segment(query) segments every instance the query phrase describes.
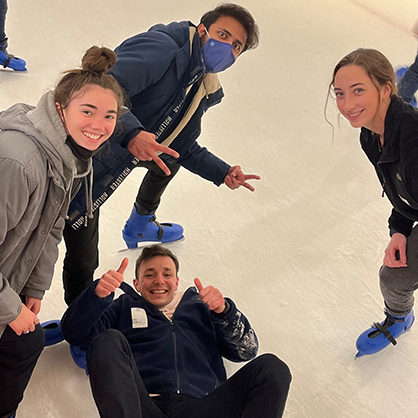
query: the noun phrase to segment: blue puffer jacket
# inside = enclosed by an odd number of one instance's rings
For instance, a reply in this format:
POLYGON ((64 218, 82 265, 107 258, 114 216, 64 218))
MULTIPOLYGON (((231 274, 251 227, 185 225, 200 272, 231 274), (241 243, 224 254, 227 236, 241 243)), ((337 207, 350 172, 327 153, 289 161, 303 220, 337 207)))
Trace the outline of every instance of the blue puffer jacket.
MULTIPOLYGON (((189 98, 197 89, 206 71, 203 59, 198 31, 190 42, 190 27, 196 28, 190 21, 169 23, 169 25, 157 24, 147 31, 126 40, 115 50, 118 59, 116 64, 110 71, 125 90, 131 102, 131 111, 123 116, 119 128, 111 138, 105 148, 93 158, 94 175, 93 184, 93 209, 99 207, 116 189, 138 163, 137 159, 126 150, 128 142, 142 129, 156 134, 157 141, 161 143, 183 117, 183 111, 188 105, 189 98), (186 92, 189 87, 193 93, 186 97, 186 92)), ((201 132, 201 118, 208 108, 220 102, 224 94, 220 86, 217 90, 205 96, 190 120, 169 146, 180 154, 178 162, 187 169, 217 185, 221 185, 230 168, 228 164, 197 143, 197 139, 201 132)), ((85 211, 85 191, 80 190, 70 206, 69 221, 75 229, 82 225, 85 211)), ((167 161, 172 157, 162 154, 161 159, 167 161)))
POLYGON ((98 282, 97 280, 73 302, 64 315, 62 322, 62 330, 65 337, 71 344, 86 348, 94 337, 107 329, 117 329, 123 333, 131 346, 139 372, 149 393, 179 393, 196 398, 203 397, 217 388, 226 378, 226 373, 223 365, 222 356, 234 362, 247 361, 256 356, 258 349, 257 338, 247 319, 236 307, 232 300, 226 299, 231 307, 226 314, 215 314, 203 303, 194 287, 189 288, 183 296, 171 320, 124 282, 121 287, 126 292, 113 302, 113 294, 101 300, 93 293, 98 282), (131 312, 133 308, 143 309, 147 318, 147 327, 133 329, 131 312))

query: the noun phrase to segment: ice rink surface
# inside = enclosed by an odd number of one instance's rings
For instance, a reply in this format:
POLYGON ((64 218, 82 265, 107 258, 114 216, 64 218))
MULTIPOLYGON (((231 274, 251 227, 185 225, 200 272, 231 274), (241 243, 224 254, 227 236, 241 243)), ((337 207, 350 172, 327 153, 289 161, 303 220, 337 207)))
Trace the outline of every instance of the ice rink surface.
MULTIPOLYGON (((159 220, 177 222, 184 226, 186 240, 171 246, 180 258, 180 287, 187 288, 197 276, 206 284, 212 284, 234 300, 251 321, 260 339, 260 353, 272 352, 287 362, 294 376, 285 414, 286 418, 414 418, 418 416, 418 330, 414 327, 393 346, 376 355, 354 360, 356 337, 374 321, 383 319, 383 303, 378 284, 378 272, 388 240, 387 221, 391 208, 389 202, 381 197, 381 189, 374 170, 359 147, 357 130, 338 117, 334 100, 330 100, 326 114, 335 127, 335 136, 324 118, 324 107, 333 68, 340 58, 359 46, 380 49, 395 65, 412 63, 418 47, 410 29, 418 16, 416 0, 242 0, 242 4, 252 12, 261 29, 261 45, 256 51, 244 53, 233 67, 220 75, 226 96, 222 103, 209 111, 204 118, 200 143, 231 164, 240 164, 245 172, 258 174, 263 178, 254 184, 256 192, 217 187, 183 169, 168 188, 158 213, 159 220)), ((27 74, 0 71, 0 110, 17 102, 36 103, 44 91, 54 86, 62 71, 77 66, 86 49, 93 44, 115 47, 126 38, 146 30, 155 23, 188 20, 198 23, 201 15, 218 3, 205 0, 151 1, 111 0, 10 0, 6 27, 9 38, 9 51, 28 60, 27 74)), ((72 362, 67 342, 44 349, 18 412, 18 418, 98 418, 86 374, 72 362)), ((100 265, 97 276, 117 267, 125 254, 117 253, 124 245, 120 232, 130 212, 144 170, 137 168, 102 208, 100 231, 100 265)), ((44 299, 40 316, 42 321, 61 317, 65 309, 61 282, 62 244, 52 287, 44 299)), ((127 253, 131 262, 125 280, 132 283, 134 262, 140 251, 127 253)), ((230 374, 240 366, 228 363, 230 374)))

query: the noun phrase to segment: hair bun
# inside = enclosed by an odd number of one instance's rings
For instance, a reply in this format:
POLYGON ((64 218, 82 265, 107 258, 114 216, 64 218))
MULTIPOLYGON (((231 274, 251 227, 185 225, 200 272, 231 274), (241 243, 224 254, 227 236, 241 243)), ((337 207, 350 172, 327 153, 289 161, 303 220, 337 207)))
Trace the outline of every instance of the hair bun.
POLYGON ((86 52, 82 59, 82 70, 100 74, 107 72, 110 68, 114 66, 116 62, 116 54, 110 49, 105 47, 91 46, 86 52))

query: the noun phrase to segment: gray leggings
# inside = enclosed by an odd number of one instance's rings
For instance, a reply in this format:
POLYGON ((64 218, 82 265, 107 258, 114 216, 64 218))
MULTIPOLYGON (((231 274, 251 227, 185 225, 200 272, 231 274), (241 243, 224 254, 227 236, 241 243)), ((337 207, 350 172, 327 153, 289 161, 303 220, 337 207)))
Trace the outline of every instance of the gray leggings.
POLYGON ((412 310, 414 303, 414 292, 418 287, 418 226, 413 229, 411 234, 407 239, 407 267, 399 268, 390 268, 383 265, 380 269, 379 273, 380 279, 380 288, 385 301, 385 305, 389 313, 395 316, 405 316, 412 310))

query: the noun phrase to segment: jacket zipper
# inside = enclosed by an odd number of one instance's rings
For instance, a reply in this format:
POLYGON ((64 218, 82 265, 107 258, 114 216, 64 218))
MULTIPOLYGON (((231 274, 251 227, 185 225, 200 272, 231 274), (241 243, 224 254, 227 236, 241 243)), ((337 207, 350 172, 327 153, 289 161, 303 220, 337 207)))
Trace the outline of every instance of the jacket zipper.
POLYGON ((378 161, 377 166, 378 167, 383 179, 382 188, 382 193, 381 197, 383 198, 385 194, 385 191, 386 179, 382 172, 382 171, 379 166, 380 164, 378 161))
POLYGON ((172 328, 173 336, 174 347, 175 363, 176 376, 177 384, 177 391, 176 389, 177 394, 180 394, 180 378, 178 370, 178 360, 177 343, 176 334, 174 328, 174 324, 172 320, 169 320, 170 324, 172 328))

